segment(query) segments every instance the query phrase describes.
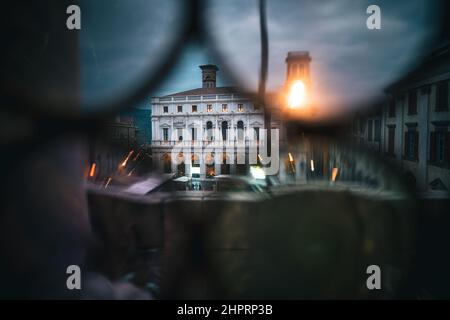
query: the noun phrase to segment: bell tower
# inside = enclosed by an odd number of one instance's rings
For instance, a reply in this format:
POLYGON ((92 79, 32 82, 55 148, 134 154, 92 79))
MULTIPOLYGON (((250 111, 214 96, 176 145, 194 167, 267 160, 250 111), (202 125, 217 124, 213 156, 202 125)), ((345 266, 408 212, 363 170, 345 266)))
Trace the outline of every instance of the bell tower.
POLYGON ((308 91, 311 87, 310 68, 310 64, 311 58, 308 51, 290 51, 287 55, 286 60, 287 68, 285 86, 289 87, 292 83, 299 80, 303 82, 308 91))
POLYGON ((203 65, 199 66, 202 71, 202 88, 215 88, 216 86, 216 73, 219 69, 216 65, 210 64, 206 64, 208 65, 203 65))

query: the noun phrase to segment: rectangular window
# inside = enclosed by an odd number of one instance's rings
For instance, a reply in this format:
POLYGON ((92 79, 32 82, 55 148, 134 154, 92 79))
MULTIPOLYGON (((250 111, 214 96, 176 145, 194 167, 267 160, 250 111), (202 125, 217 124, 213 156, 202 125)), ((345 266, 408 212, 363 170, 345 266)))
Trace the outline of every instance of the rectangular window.
POLYGON ((381 141, 381 121, 379 120, 375 120, 374 123, 374 132, 375 130, 374 137, 374 141, 379 142, 381 141))
POLYGON ((192 105, 192 111, 193 113, 197 112, 197 105, 192 105))
POLYGON ((226 104, 222 104, 222 112, 227 112, 228 110, 228 105, 226 104))
POLYGON ((238 104, 238 109, 237 107, 238 112, 243 112, 244 110, 244 105, 242 104, 238 104))
POLYGON ((405 147, 404 145, 405 150, 404 154, 406 159, 413 160, 418 160, 418 133, 416 129, 414 128, 409 128, 405 133, 405 141, 404 139, 405 147))
POLYGON ((212 105, 210 104, 208 104, 206 109, 208 109, 205 111, 209 112, 212 112, 212 105))
POLYGON ((178 113, 182 113, 183 111, 183 107, 181 106, 177 106, 177 111, 178 113))
POLYGON ((164 141, 168 141, 169 139, 169 135, 168 128, 163 128, 163 139, 164 141))
POLYGON ((373 138, 373 122, 372 120, 368 120, 368 138, 367 138, 369 142, 372 142, 373 138))
POLYGON ((192 127, 194 128, 191 128, 191 137, 192 141, 196 141, 197 139, 196 128, 192 127))
POLYGON ((168 113, 168 106, 164 106, 163 109, 163 113, 168 113))
POLYGON ((409 93, 408 102, 408 115, 413 115, 417 114, 417 91, 415 90, 409 93))
POLYGON ((395 117, 396 113, 395 106, 395 100, 393 97, 389 103, 388 113, 388 117, 395 117))
POLYGON ((437 127, 435 132, 430 132, 430 162, 437 164, 450 164, 450 134, 447 130, 447 127, 437 127))
POLYGON ((448 110, 448 81, 444 81, 437 84, 436 95, 436 111, 444 111, 448 110))
POLYGON ((259 105, 258 104, 254 104, 254 110, 256 111, 260 109, 259 105))
POLYGON ((388 127, 388 149, 387 151, 389 155, 394 155, 395 153, 395 127, 388 127))

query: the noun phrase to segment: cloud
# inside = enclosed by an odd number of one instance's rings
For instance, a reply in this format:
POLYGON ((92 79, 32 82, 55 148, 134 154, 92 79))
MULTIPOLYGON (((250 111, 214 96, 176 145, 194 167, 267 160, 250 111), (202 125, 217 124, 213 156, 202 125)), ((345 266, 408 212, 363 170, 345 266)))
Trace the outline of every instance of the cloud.
MULTIPOLYGON (((269 88, 276 88, 282 85, 285 77, 285 67, 284 60, 288 51, 301 50, 308 50, 313 58, 311 66, 314 96, 320 103, 329 105, 348 104, 360 99, 381 94, 383 88, 398 77, 422 52, 424 40, 431 35, 430 23, 428 14, 431 8, 425 0, 412 0, 407 2, 393 1, 358 1, 350 0, 334 1, 330 0, 316 1, 309 0, 299 1, 282 1, 268 0, 267 5, 269 40, 269 88), (374 31, 366 29, 366 8, 372 3, 380 5, 382 12, 382 29, 374 31)), ((214 0, 209 11, 211 30, 221 50, 228 58, 228 64, 248 88, 256 89, 259 71, 259 26, 257 1, 226 1, 214 0)))
POLYGON ((80 53, 82 98, 86 102, 90 102, 107 99, 132 89, 150 71, 160 64, 160 60, 166 55, 171 43, 175 40, 179 27, 179 21, 182 14, 176 0, 135 0, 131 2, 124 0, 97 0, 93 1, 83 0, 80 5, 82 13, 82 28, 80 34, 80 53))
MULTIPOLYGON (((337 0, 267 0, 269 43, 269 70, 268 87, 273 90, 282 86, 285 76, 285 58, 288 51, 309 50, 312 57, 311 69, 314 95, 317 101, 328 106, 351 103, 359 99, 380 94, 383 88, 402 74, 406 69, 424 50, 423 41, 431 35, 433 25, 430 21, 431 1, 423 0, 395 1, 337 0), (382 11, 382 29, 374 31, 366 29, 366 9, 371 4, 378 4, 382 11)), ((109 1, 108 0, 86 1, 82 11, 85 27, 82 31, 81 38, 83 88, 87 97, 100 97, 131 88, 149 68, 158 64, 166 52, 169 42, 173 39, 183 12, 177 11, 179 4, 174 0, 136 0, 132 2, 121 0, 109 1)), ((260 53, 260 44, 258 0, 212 0, 207 2, 206 13, 207 23, 201 27, 209 32, 215 40, 209 44, 219 50, 225 58, 222 62, 214 59, 207 49, 194 46, 187 47, 170 76, 153 95, 167 94, 199 87, 201 83, 199 65, 205 63, 216 63, 220 66, 219 85, 230 84, 224 77, 229 70, 238 79, 245 89, 256 90, 259 75, 260 53)))

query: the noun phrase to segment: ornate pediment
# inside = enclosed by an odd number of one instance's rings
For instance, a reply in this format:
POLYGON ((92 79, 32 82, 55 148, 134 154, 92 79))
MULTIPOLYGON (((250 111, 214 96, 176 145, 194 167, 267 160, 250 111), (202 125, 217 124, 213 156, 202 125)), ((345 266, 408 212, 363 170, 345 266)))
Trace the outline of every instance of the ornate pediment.
POLYGON ((186 119, 183 117, 176 117, 173 121, 173 123, 174 127, 181 128, 179 127, 184 127, 186 122, 186 119))
POLYGON ((224 121, 231 122, 231 117, 229 116, 219 116, 218 119, 219 123, 220 122, 224 121))
POLYGON ((250 126, 255 127, 262 127, 263 125, 263 123, 258 121, 254 121, 250 123, 250 126))

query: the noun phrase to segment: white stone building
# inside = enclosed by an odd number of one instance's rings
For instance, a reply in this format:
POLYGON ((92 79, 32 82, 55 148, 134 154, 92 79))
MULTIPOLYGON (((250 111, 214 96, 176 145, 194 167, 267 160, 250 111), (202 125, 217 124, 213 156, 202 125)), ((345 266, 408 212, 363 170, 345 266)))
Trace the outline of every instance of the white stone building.
MULTIPOLYGON (((215 151, 207 152, 217 142, 225 142, 231 145, 241 142, 246 146, 246 153, 248 158, 248 147, 251 141, 258 141, 261 130, 264 126, 264 120, 263 109, 255 104, 248 98, 233 87, 216 87, 216 73, 219 69, 214 65, 202 65, 202 87, 161 97, 152 97, 152 150, 154 159, 161 171, 167 173, 176 173, 182 175, 191 176, 193 171, 200 174, 203 179, 221 174, 247 174, 249 165, 236 164, 236 159, 232 159, 228 156, 222 156, 222 161, 218 161, 219 155, 215 151), (192 146, 191 160, 200 164, 184 165, 190 162, 181 155, 178 163, 172 160, 171 152, 174 147, 181 145, 192 146), (201 151, 195 153, 194 148, 201 151), (192 170, 192 166, 200 168, 192 170), (198 153, 204 154, 202 158, 198 153)), ((272 128, 279 128, 279 122, 272 124, 272 128)))
MULTIPOLYGON (((194 173, 202 178, 207 178, 223 174, 247 174, 250 170, 250 166, 256 164, 261 158, 264 162, 265 148, 261 142, 265 140, 265 131, 264 108, 255 104, 250 98, 234 87, 216 87, 216 80, 217 66, 209 64, 200 66, 202 73, 202 87, 161 97, 152 97, 152 150, 154 162, 159 168, 161 172, 190 176, 194 173), (189 153, 177 153, 180 146, 190 147, 189 153), (172 162, 173 157, 178 158, 172 162)), ((286 129, 282 122, 283 107, 286 103, 284 91, 299 79, 304 85, 306 90, 309 94, 311 88, 310 69, 310 63, 311 59, 308 51, 293 51, 288 53, 286 60, 286 79, 280 90, 266 94, 266 98, 270 103, 270 129, 278 129, 278 144, 280 153, 285 149, 286 129)), ((287 172, 291 171, 292 163, 288 160, 288 153, 284 152, 277 161, 277 173, 280 180, 285 180, 287 172)), ((304 152, 294 157, 298 160, 305 158, 304 152)))

